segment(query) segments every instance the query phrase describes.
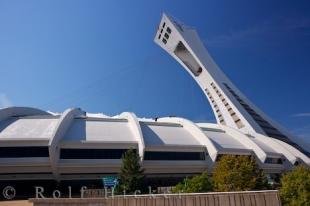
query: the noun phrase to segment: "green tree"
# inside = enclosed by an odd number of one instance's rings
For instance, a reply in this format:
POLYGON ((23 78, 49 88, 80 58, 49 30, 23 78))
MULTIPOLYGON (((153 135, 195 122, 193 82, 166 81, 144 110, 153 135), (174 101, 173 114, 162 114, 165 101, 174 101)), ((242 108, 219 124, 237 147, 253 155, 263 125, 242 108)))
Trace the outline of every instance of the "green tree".
POLYGON ((281 181, 280 195, 283 203, 284 205, 297 206, 310 206, 310 168, 305 166, 298 166, 293 170, 282 176, 281 181))
POLYGON ((212 191, 212 183, 209 177, 207 172, 205 172, 200 175, 194 176, 193 178, 189 179, 190 178, 185 178, 181 183, 177 184, 175 188, 172 191, 172 192, 177 193, 181 192, 182 193, 186 193, 205 192, 212 191))
POLYGON ((119 184, 116 189, 116 193, 123 193, 123 191, 126 191, 126 194, 132 194, 137 190, 143 190, 142 185, 143 187, 144 175, 144 171, 141 167, 140 162, 140 158, 137 152, 133 149, 128 149, 122 158, 122 162, 121 171, 119 175, 119 180, 120 180, 119 184))
POLYGON ((267 179, 263 173, 258 167, 255 161, 254 157, 246 156, 223 155, 217 163, 214 168, 213 173, 212 179, 214 184, 214 189, 217 191, 243 191, 257 189, 267 189, 268 187, 267 179))

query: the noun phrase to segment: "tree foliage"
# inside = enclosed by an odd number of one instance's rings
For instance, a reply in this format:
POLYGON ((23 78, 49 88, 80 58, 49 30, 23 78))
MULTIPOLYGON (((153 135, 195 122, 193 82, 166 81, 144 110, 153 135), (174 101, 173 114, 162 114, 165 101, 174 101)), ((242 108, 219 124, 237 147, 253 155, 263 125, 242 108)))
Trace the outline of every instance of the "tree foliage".
POLYGON ((143 185, 144 175, 144 171, 145 170, 141 169, 140 162, 140 158, 137 152, 133 149, 128 149, 122 158, 122 162, 121 171, 119 175, 120 183, 116 189, 117 193, 121 193, 124 191, 128 194, 132 194, 137 190, 141 190, 143 185))
POLYGON ((212 178, 214 185, 214 189, 217 191, 243 191, 257 189, 266 189, 268 186, 267 179, 261 170, 257 166, 254 157, 245 156, 223 155, 217 163, 214 169, 213 174, 213 178, 212 178))
POLYGON ((281 179, 281 185, 280 194, 282 201, 284 205, 297 206, 310 206, 310 168, 305 166, 298 166, 292 171, 284 175, 281 179))
POLYGON ((177 193, 192 193, 205 192, 212 191, 212 183, 209 177, 207 172, 205 172, 200 175, 194 176, 193 178, 189 179, 190 178, 185 178, 182 182, 176 185, 172 192, 177 193))

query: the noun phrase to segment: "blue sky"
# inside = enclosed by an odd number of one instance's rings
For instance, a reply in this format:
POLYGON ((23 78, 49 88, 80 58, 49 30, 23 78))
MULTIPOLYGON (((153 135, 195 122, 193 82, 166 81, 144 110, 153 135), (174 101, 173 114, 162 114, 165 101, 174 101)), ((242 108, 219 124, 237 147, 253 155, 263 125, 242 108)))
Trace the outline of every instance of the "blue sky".
POLYGON ((275 120, 310 142, 310 57, 310 1, 270 1, 265 0, 255 1, 242 0, 212 1, 166 1, 162 0, 150 1, 75 1, 30 1, 0 0, 0 107, 9 106, 30 106, 60 112, 70 107, 79 107, 90 112, 102 112, 109 115, 114 115, 126 111, 131 111, 142 117, 152 117, 174 115, 188 118, 194 121, 214 121, 210 106, 197 85, 179 64, 153 43, 154 34, 162 12, 167 12, 187 24, 196 28, 212 56, 222 69, 240 89, 259 107, 275 120))

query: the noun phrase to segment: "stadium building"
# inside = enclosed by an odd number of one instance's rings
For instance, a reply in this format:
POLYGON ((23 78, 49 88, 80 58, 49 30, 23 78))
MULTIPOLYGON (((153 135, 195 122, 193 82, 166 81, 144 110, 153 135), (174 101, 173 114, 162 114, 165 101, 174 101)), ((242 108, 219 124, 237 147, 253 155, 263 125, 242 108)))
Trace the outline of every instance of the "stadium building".
POLYGON ((278 174, 291 169, 296 165, 301 164, 310 165, 309 150, 305 145, 298 144, 292 135, 272 120, 245 97, 224 74, 210 56, 194 29, 182 24, 163 14, 154 41, 182 65, 199 85, 212 106, 217 123, 195 123, 187 119, 176 117, 167 117, 152 119, 138 118, 135 114, 127 112, 112 117, 101 114, 90 114, 78 108, 68 109, 62 113, 53 113, 34 108, 22 107, 13 107, 0 109, 0 181, 49 180, 55 181, 78 180, 98 180, 105 176, 117 174, 120 170, 122 154, 130 148, 134 148, 139 154, 141 158, 141 163, 147 177, 177 178, 212 170, 220 156, 227 154, 254 156, 259 166, 268 174, 278 174))

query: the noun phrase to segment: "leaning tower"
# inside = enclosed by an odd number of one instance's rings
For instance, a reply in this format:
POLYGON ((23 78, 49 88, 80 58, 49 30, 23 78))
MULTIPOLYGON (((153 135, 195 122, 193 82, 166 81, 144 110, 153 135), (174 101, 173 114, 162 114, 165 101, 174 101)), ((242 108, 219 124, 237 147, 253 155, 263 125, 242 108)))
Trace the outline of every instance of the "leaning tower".
POLYGON ((236 129, 250 136, 257 133, 280 140, 289 144, 305 154, 309 157, 310 152, 309 148, 305 148, 301 145, 296 144, 293 136, 254 105, 227 77, 213 60, 194 29, 178 22, 174 19, 164 13, 158 27, 154 41, 167 52, 183 66, 199 85, 211 105, 218 124, 228 126, 236 129))

